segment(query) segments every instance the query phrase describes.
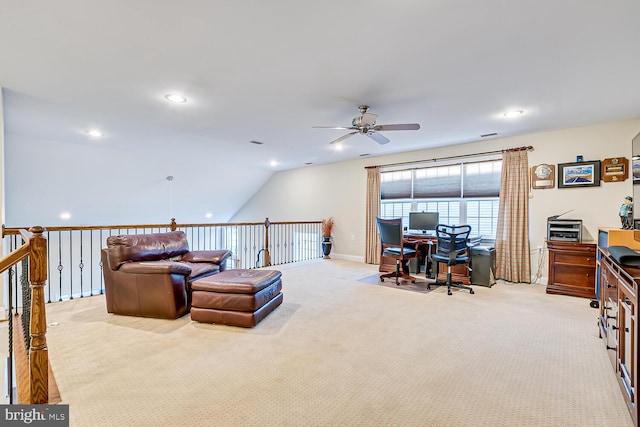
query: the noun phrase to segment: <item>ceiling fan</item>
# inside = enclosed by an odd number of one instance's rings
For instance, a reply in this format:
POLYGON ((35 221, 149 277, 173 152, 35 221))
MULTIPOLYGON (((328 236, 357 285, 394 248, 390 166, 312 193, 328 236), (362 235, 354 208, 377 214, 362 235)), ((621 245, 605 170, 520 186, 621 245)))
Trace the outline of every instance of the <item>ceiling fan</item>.
POLYGON ((339 143, 355 134, 359 133, 368 136, 380 144, 387 144, 390 140, 377 132, 382 131, 407 130, 416 130, 420 129, 420 125, 416 123, 402 124, 396 124, 376 125, 377 114, 367 112, 369 107, 365 105, 361 105, 359 108, 361 115, 352 120, 352 126, 347 127, 321 126, 313 126, 313 128, 344 129, 353 131, 330 142, 330 144, 334 144, 339 143))

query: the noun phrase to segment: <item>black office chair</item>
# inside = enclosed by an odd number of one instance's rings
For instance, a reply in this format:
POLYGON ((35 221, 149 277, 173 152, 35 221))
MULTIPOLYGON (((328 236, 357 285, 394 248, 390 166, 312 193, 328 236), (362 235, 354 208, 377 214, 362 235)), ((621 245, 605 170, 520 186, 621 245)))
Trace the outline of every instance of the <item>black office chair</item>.
POLYGON ((451 287, 454 287, 462 289, 469 290, 470 294, 474 294, 474 290, 470 286, 465 286, 461 283, 453 283, 452 278, 451 267, 460 264, 467 264, 466 268, 470 269, 468 265, 470 261, 468 250, 467 241, 472 227, 468 225, 452 226, 440 224, 436 225, 437 245, 436 254, 432 254, 432 259, 436 262, 447 263, 447 278, 446 282, 448 295, 452 295, 451 287))
MULTIPOLYGON (((416 247, 406 247, 403 243, 403 227, 401 218, 393 219, 385 219, 377 218, 377 223, 379 231, 381 244, 381 257, 392 257, 395 261, 395 271, 379 275, 382 283, 385 278, 394 277, 396 285, 400 284, 400 279, 410 280, 412 284, 417 280, 409 274, 408 264, 408 260, 412 258, 417 258, 419 254, 416 247)), ((381 259, 381 268, 383 264, 381 259)))

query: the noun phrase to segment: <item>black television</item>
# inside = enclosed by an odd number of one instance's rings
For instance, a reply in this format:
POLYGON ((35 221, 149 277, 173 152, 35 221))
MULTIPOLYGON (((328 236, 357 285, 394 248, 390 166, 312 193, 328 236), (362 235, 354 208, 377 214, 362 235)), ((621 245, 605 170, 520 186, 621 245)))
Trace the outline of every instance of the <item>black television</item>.
POLYGON ((423 232, 435 230, 437 225, 439 222, 439 212, 409 212, 409 230, 421 231, 423 232))

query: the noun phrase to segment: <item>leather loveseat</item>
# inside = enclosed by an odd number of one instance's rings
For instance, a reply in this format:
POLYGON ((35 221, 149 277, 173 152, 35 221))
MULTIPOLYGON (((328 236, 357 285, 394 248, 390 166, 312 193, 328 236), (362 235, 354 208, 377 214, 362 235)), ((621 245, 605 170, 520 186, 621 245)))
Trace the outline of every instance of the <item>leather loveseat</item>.
POLYGON ((163 233, 109 236, 107 240, 107 248, 102 249, 102 257, 107 309, 109 313, 134 316, 161 318, 178 318, 189 312, 191 296, 191 283, 198 279, 216 274, 226 269, 226 260, 232 255, 229 250, 190 251, 185 234, 182 230, 163 233))

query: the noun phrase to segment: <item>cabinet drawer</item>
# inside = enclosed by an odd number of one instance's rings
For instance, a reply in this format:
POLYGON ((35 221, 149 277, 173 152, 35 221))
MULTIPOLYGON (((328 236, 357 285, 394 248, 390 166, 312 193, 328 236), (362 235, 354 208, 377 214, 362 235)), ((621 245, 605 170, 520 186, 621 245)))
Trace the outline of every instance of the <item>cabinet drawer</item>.
POLYGON ((555 262, 558 263, 576 265, 595 266, 595 255, 580 253, 567 253, 559 252, 555 254, 555 262))
POLYGON ((602 283, 602 292, 604 292, 604 296, 607 298, 617 299, 617 286, 619 278, 615 273, 611 270, 607 266, 605 270, 603 270, 603 274, 600 276, 604 279, 602 283))
POLYGON ((589 266, 556 264, 553 268, 554 270, 554 281, 559 284, 564 284, 589 287, 593 288, 595 283, 595 268, 589 266))

